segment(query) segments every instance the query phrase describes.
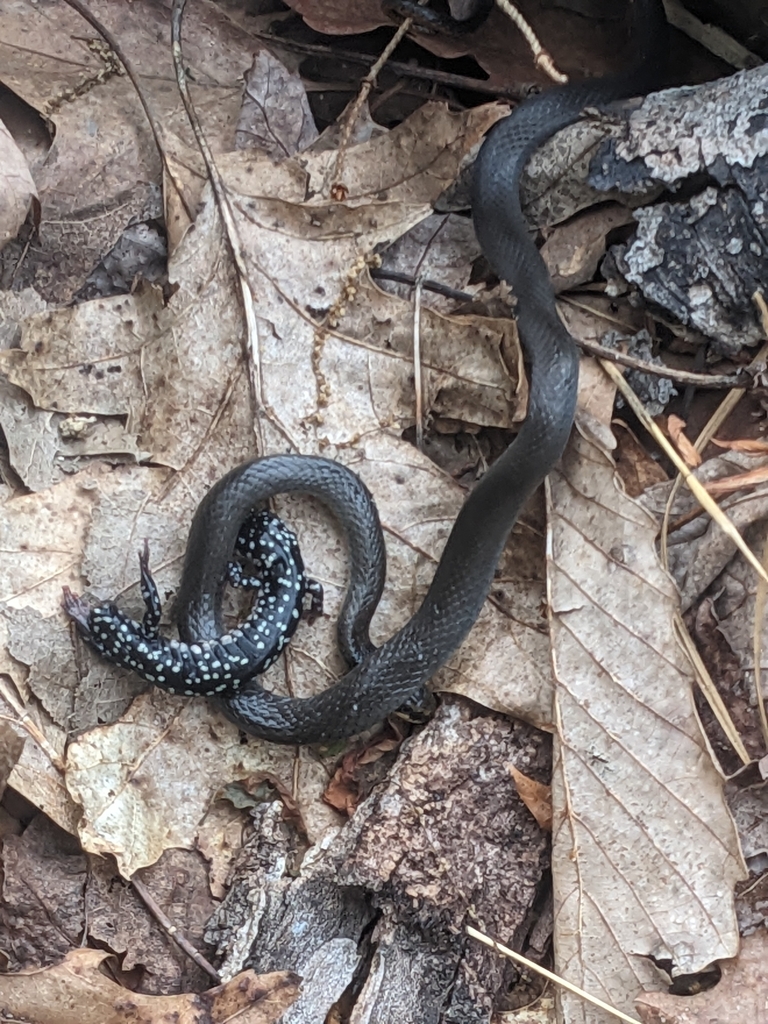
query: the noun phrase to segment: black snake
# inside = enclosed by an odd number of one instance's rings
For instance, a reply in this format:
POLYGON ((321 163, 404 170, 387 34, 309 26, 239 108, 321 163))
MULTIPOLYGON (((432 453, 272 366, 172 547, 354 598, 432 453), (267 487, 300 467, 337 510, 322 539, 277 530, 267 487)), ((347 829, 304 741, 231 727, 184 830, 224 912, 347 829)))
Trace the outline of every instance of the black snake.
MULTIPOLYGON (((193 518, 175 613, 185 657, 191 663, 187 684, 170 683, 154 666, 173 657, 164 645, 144 678, 170 689, 213 694, 225 713, 247 732, 277 742, 304 743, 333 741, 365 730, 406 703, 417 704, 425 698, 427 682, 461 644, 475 622, 488 593, 504 545, 523 505, 563 452, 574 419, 579 361, 576 346, 558 316, 548 274, 523 217, 519 195, 520 175, 532 151, 555 132, 576 121, 584 109, 645 92, 657 84, 666 26, 661 0, 633 0, 632 45, 637 58, 627 72, 548 90, 527 100, 494 127, 481 147, 474 169, 473 219, 482 250, 498 276, 512 286, 517 299, 518 330, 530 368, 530 394, 527 417, 514 442, 475 486, 461 508, 424 601, 404 627, 377 649, 368 640, 368 627, 383 587, 385 561, 383 539, 375 507, 366 488, 350 470, 323 458, 285 455, 253 460, 231 471, 208 492, 193 518), (350 550, 350 585, 339 624, 339 641, 351 669, 330 688, 306 700, 281 696, 265 691, 252 676, 258 670, 244 665, 236 686, 210 685, 211 661, 231 663, 221 616, 221 599, 229 573, 227 567, 241 530, 252 509, 278 493, 305 492, 324 501, 344 529, 350 550)), ((136 662, 135 644, 124 644, 126 633, 135 638, 137 626, 110 605, 92 609, 70 594, 64 604, 87 640, 113 661, 136 662)), ((273 618, 272 641, 278 651, 284 642, 279 635, 296 624, 298 607, 281 601, 282 618, 273 618)), ((147 599, 150 634, 158 645, 151 591, 147 599)), ((252 611, 249 626, 259 617, 252 611)))

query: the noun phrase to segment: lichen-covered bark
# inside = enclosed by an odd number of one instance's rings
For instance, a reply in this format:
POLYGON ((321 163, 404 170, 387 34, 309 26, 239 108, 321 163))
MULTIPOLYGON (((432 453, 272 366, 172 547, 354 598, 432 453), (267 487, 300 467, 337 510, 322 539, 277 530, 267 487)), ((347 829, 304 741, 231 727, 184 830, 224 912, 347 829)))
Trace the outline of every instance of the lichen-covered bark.
POLYGON ((638 227, 635 240, 628 246, 614 249, 617 268, 651 300, 683 324, 702 332, 729 355, 761 340, 762 333, 750 299, 768 278, 768 69, 762 67, 699 86, 668 90, 649 97, 629 116, 624 133, 609 142, 594 160, 589 181, 597 188, 633 191, 658 183, 682 195, 636 212, 638 227))

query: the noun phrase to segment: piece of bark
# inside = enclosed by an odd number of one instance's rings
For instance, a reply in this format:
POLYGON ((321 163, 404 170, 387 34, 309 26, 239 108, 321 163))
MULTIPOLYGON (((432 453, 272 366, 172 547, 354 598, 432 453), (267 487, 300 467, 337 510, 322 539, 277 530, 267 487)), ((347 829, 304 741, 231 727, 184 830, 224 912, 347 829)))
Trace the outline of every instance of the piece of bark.
MULTIPOLYGON (((433 972, 438 951, 443 964, 453 962, 452 984, 438 1003, 426 996, 414 1020, 485 1022, 512 974, 508 964, 462 935, 468 922, 493 935, 507 935, 519 943, 521 928, 536 897, 546 864, 548 840, 522 802, 508 769, 509 764, 540 779, 549 777, 549 742, 543 734, 523 724, 498 717, 474 718, 464 705, 444 703, 431 723, 406 746, 385 787, 364 804, 335 844, 343 856, 338 873, 341 881, 374 891, 376 904, 399 926, 387 934, 393 961, 408 955, 411 970, 420 970, 425 959, 433 972), (422 954, 413 951, 423 944, 422 954)), ((396 982, 383 990, 376 976, 369 976, 360 999, 360 1021, 384 1021, 395 997, 400 1002, 391 1020, 405 1019, 415 996, 411 985, 401 990, 396 982)))
POLYGON ((302 852, 280 819, 279 805, 259 813, 259 834, 247 846, 247 859, 236 868, 237 881, 221 907, 209 936, 226 955, 224 975, 228 977, 247 965, 261 971, 290 968, 304 977, 303 994, 284 1020, 321 1022, 345 987, 355 981, 354 1023, 416 1020, 428 1024, 488 1022, 495 1003, 508 988, 515 969, 466 936, 463 925, 470 923, 518 945, 523 942, 546 867, 548 839, 520 799, 508 765, 542 781, 549 776, 550 745, 547 737, 529 726, 494 715, 477 718, 464 702, 447 700, 424 730, 406 743, 386 784, 375 790, 336 837, 312 849, 295 878, 289 870, 302 852))
POLYGON ((546 228, 567 220, 591 205, 611 199, 633 208, 650 203, 666 189, 676 191, 685 182, 687 199, 650 205, 634 213, 639 226, 632 244, 612 247, 612 259, 602 268, 614 295, 626 290, 625 279, 638 286, 647 298, 670 313, 673 318, 715 340, 721 351, 731 355, 761 340, 762 332, 751 300, 768 276, 768 249, 764 242, 768 224, 768 140, 765 93, 768 89, 768 69, 763 66, 699 86, 672 89, 618 104, 557 133, 537 150, 524 171, 521 188, 524 212, 531 227, 546 228))
POLYGON ((674 191, 686 182, 688 196, 680 201, 662 203, 634 214, 639 223, 636 240, 627 248, 614 251, 618 269, 650 299, 685 325, 690 325, 716 341, 721 350, 731 355, 762 339, 762 330, 750 299, 768 277, 768 247, 764 244, 768 223, 768 140, 766 104, 768 69, 764 66, 704 85, 670 90, 647 97, 628 119, 623 133, 606 145, 594 160, 589 180, 596 188, 645 191, 655 181, 674 191))
POLYGON ((233 868, 234 884, 210 923, 205 938, 218 946, 218 956, 225 956, 219 972, 226 979, 233 977, 247 964, 292 963, 302 978, 301 996, 281 1019, 287 1024, 322 1022, 353 979, 360 960, 358 945, 373 921, 374 911, 365 893, 337 885, 332 865, 324 863, 322 843, 305 859, 298 877, 294 869, 302 853, 295 832, 285 824, 282 804, 278 801, 254 810, 255 830, 233 868))

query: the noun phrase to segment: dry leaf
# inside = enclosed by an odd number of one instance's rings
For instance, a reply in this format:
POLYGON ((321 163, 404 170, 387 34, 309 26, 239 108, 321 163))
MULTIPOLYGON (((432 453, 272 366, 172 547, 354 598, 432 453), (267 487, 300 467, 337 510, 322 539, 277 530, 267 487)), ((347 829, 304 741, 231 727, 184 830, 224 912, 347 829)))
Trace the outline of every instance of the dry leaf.
POLYGON ((379 0, 357 0, 352 5, 346 0, 290 0, 288 6, 303 16, 309 26, 321 33, 332 35, 344 35, 368 32, 385 24, 391 24, 383 14, 379 0))
POLYGON ((246 75, 243 102, 236 130, 236 144, 238 149, 255 150, 279 161, 309 147, 318 136, 304 86, 299 75, 291 72, 266 48, 259 48, 254 56, 253 64, 246 75))
MULTIPOLYGON (((558 738, 553 789, 554 812, 553 867, 558 968, 570 980, 629 1014, 637 993, 657 982, 647 956, 671 960, 680 972, 691 973, 735 951, 738 941, 732 889, 745 870, 722 790, 722 779, 712 762, 693 707, 693 674, 678 644, 672 621, 678 602, 672 581, 660 568, 655 547, 656 522, 618 487, 612 463, 604 452, 575 434, 561 468, 549 477, 552 524, 550 582, 558 738)), ((560 997, 569 1022, 608 1020, 565 993, 560 997)))
POLYGON ((747 489, 768 482, 768 466, 763 466, 742 474, 717 479, 706 484, 706 490, 714 496, 732 494, 737 491, 747 489))
MULTIPOLYGON (((132 85, 96 32, 66 3, 40 8, 3 7, 1 47, 4 84, 28 104, 21 144, 37 183, 42 208, 40 236, 27 252, 18 239, 4 253, 10 264, 21 267, 15 284, 32 284, 42 296, 69 301, 112 246, 143 226, 125 227, 133 221, 163 216, 158 151, 132 85), (32 61, 28 59, 30 38, 47 40, 32 61)), ((72 471, 72 460, 114 455, 145 459, 150 454, 135 443, 135 423, 113 420, 68 422, 48 408, 36 409, 18 393, 6 400, 5 387, 0 414, 16 469, 29 486, 40 491, 72 471), (82 434, 63 433, 75 425, 82 434)), ((128 4, 104 2, 97 12, 140 68, 143 89, 161 123, 166 154, 175 171, 182 167, 186 206, 195 210, 206 178, 174 80, 166 12, 146 0, 128 4)), ((191 90, 209 144, 215 153, 232 146, 233 127, 240 108, 242 74, 252 61, 253 37, 225 12, 214 6, 188 9, 184 21, 184 52, 196 70, 191 90)), ((108 350, 109 327, 104 321, 103 350, 95 350, 93 361, 82 352, 81 382, 94 388, 99 375, 116 388, 122 359, 150 337, 139 319, 150 304, 138 306, 139 331, 120 335, 128 349, 108 350)), ((221 323, 221 337, 238 335, 231 300, 210 318, 211 333, 221 323)), ((171 240, 179 236, 179 200, 169 185, 166 222, 171 240)), ((15 315, 15 295, 0 294, 0 323, 7 315, 13 327, 22 318, 15 315)), ((62 356, 58 366, 68 366, 66 352, 51 348, 62 356)), ((214 338, 209 355, 218 350, 214 338)), ((177 323, 180 338, 186 329, 177 323)))
MULTIPOLYGON (((468 218, 454 214, 435 214, 428 216, 404 234, 382 253, 382 268, 409 275, 413 278, 431 279, 454 289, 474 291, 474 285, 467 288, 473 262, 480 252, 472 224, 468 218)), ((421 296, 422 305, 446 314, 453 312, 456 300, 424 289, 421 296)), ((409 302, 413 296, 413 286, 383 280, 379 286, 409 302)))
POLYGON ((760 438, 749 439, 723 440, 712 438, 711 443, 721 448, 758 455, 763 454, 768 454, 768 441, 760 438))
POLYGON ((168 932, 155 918, 142 897, 147 895, 170 920, 191 946, 205 955, 208 951, 205 940, 208 921, 216 909, 216 903, 209 891, 208 866, 197 851, 172 849, 166 851, 157 863, 141 873, 142 898, 135 886, 127 884, 120 875, 112 858, 87 856, 88 869, 85 888, 85 941, 89 946, 107 950, 118 955, 122 972, 136 971, 132 979, 145 994, 157 995, 204 990, 211 984, 210 976, 169 938, 168 932))
POLYGON ((542 784, 520 772, 515 766, 511 764, 507 766, 516 784, 520 797, 531 812, 542 829, 552 831, 552 799, 551 786, 542 784))
POLYGON ((4 1013, 38 1024, 126 1024, 140 1020, 149 1024, 172 1020, 177 1024, 206 1024, 227 1021, 235 1017, 240 1024, 273 1024, 297 998, 300 980, 290 972, 276 972, 259 976, 252 971, 244 972, 225 984, 209 990, 203 995, 189 993, 173 996, 148 996, 133 992, 112 982, 99 968, 109 955, 103 952, 84 948, 71 951, 61 963, 54 967, 0 975, 0 1000, 4 1013))
POLYGON ((738 957, 721 963, 722 975, 720 982, 710 991, 689 996, 677 996, 666 993, 646 993, 637 999, 636 1006, 643 1024, 732 1024, 764 1024, 768 1018, 768 933, 762 929, 743 940, 738 957))
MULTIPOLYGON (((376 736, 373 741, 362 748, 355 748, 346 754, 337 768, 323 795, 324 801, 337 810, 351 817, 363 797, 369 793, 376 780, 376 776, 366 772, 366 792, 361 794, 361 767, 374 764, 399 747, 403 738, 387 728, 382 734, 376 736)), ((392 759, 390 757, 385 763, 386 767, 390 767, 392 759)))
POLYGON ((241 808, 233 806, 227 799, 220 799, 213 804, 197 831, 197 847, 208 864, 208 883, 212 896, 218 900, 223 899, 227 891, 233 861, 242 847, 244 826, 241 808))
MULTIPOLYGON (((192 846, 213 794, 226 783, 264 771, 284 780, 287 787, 293 776, 295 758, 291 748, 268 744, 241 744, 238 731, 220 717, 217 722, 203 701, 182 701, 160 693, 140 696, 121 720, 111 725, 93 729, 68 745, 66 782, 73 799, 84 808, 78 834, 86 851, 115 856, 122 875, 128 879, 139 869, 155 862, 166 848, 192 846)), ((322 788, 322 773, 310 785, 317 790, 322 788)))
POLYGON ((356 784, 355 761, 350 759, 350 755, 345 755, 341 765, 335 770, 334 775, 323 794, 323 799, 336 810, 351 817, 359 802, 359 795, 356 784))
POLYGON ((20 757, 25 744, 25 736, 16 724, 7 720, 0 722, 0 799, 4 792, 10 773, 20 757))
POLYGON ((701 455, 686 436, 684 432, 686 424, 682 419, 673 414, 668 416, 667 421, 667 427, 670 438, 677 447, 680 454, 688 466, 692 468, 698 467, 702 461, 701 455))
POLYGON ((36 199, 36 187, 27 162, 4 123, 0 119, 0 249, 9 240, 16 236, 27 215, 31 202, 36 199))
POLYGON ((617 445, 614 455, 617 472, 622 481, 627 494, 631 497, 637 497, 645 492, 648 487, 668 480, 667 475, 657 461, 652 458, 626 423, 620 420, 613 420, 613 427, 616 435, 617 445))
POLYGON ((612 443, 612 433, 610 427, 616 392, 615 386, 599 365, 599 361, 589 356, 580 360, 577 416, 586 420, 590 432, 597 432, 607 445, 612 443))
POLYGON ((728 803, 741 839, 742 851, 746 860, 760 870, 765 855, 768 855, 768 786, 764 783, 741 786, 737 785, 734 780, 730 780, 727 787, 728 803))
POLYGON ((14 972, 31 965, 38 966, 56 963, 71 950, 80 944, 86 924, 85 917, 84 894, 88 879, 87 859, 73 836, 61 829, 42 813, 38 813, 19 835, 4 836, 3 845, 3 882, 0 921, 5 969, 14 972))
POLYGON ((632 221, 632 214, 626 207, 615 203, 606 203, 595 208, 584 211, 553 230, 540 250, 551 277, 553 289, 558 293, 585 283, 593 279, 606 250, 606 236, 616 228, 632 221))
MULTIPOLYGON (((97 33, 68 4, 58 3, 44 7, 4 5, 0 50, 4 85, 42 114, 38 128, 51 124, 51 137, 30 162, 40 196, 42 224, 39 241, 24 256, 24 282, 32 284, 49 299, 68 302, 103 255, 111 249, 131 221, 162 216, 160 156, 132 84, 97 33), (46 40, 30 61, 30 40, 46 40)), ((184 19, 184 56, 194 70, 193 99, 202 118, 206 138, 214 153, 231 148, 232 130, 240 111, 243 73, 252 63, 253 37, 224 11, 212 5, 188 10, 184 19)), ((142 87, 163 129, 164 147, 182 160, 193 138, 175 83, 166 10, 149 0, 130 3, 105 3, 97 12, 140 69, 142 87)), ((194 210, 194 194, 188 204, 194 210)))

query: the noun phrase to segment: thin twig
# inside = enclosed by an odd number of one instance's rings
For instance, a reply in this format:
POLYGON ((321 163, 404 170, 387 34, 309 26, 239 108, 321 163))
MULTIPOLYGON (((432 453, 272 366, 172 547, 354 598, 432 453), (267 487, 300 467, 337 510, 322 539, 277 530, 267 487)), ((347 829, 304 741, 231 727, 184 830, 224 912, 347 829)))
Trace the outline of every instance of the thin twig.
MULTIPOLYGON (((452 288, 439 282, 424 278, 419 280, 422 289, 433 292, 460 302, 470 302, 475 301, 476 297, 466 292, 452 288)), ((370 269, 370 275, 373 279, 386 280, 406 285, 412 289, 416 287, 417 279, 413 275, 379 267, 370 269)))
POLYGON ((754 378, 745 370, 729 375, 711 375, 687 371, 662 365, 648 363, 636 357, 607 348, 597 343, 582 339, 576 339, 578 346, 584 351, 605 360, 647 373, 668 379, 683 386, 692 386, 714 390, 723 390, 745 385, 748 382, 754 385, 754 378))
POLYGON ((665 12, 669 24, 691 38, 714 55, 739 70, 758 67, 763 63, 763 58, 749 50, 718 26, 703 23, 684 7, 680 0, 664 0, 665 12))
MULTIPOLYGON (((762 635, 768 592, 768 588, 761 580, 757 580, 753 629, 753 653, 756 697, 763 736, 764 747, 768 750, 768 719, 762 685, 762 673, 761 669, 762 655, 762 635)), ((762 556, 762 562, 764 566, 768 566, 768 537, 766 537, 763 547, 762 556)))
POLYGON ((414 375, 416 448, 423 452, 424 426, 423 409, 424 401, 420 324, 421 326, 421 282, 417 279, 413 297, 413 357, 414 375))
POLYGON ((378 75, 388 59, 402 40, 411 26, 412 22, 411 18, 405 18, 379 57, 361 81, 358 95, 354 101, 349 105, 345 114, 338 148, 332 174, 332 181, 331 194, 333 195, 343 189, 342 177, 345 157, 351 135, 361 109, 375 84, 378 75))
MULTIPOLYGON (((574 339, 581 349, 601 358, 647 373, 665 377, 684 386, 700 387, 715 390, 727 390, 737 387, 755 386, 754 374, 750 373, 750 368, 745 368, 733 374, 707 374, 691 372, 657 364, 649 364, 638 358, 615 350, 605 348, 598 343, 580 339, 574 339)), ((581 302, 569 295, 559 295, 558 300, 576 309, 600 318, 624 331, 626 327, 625 322, 585 302, 581 302)))
MULTIPOLYGON (((247 270, 243 256, 244 249, 229 202, 224 183, 220 175, 190 96, 188 90, 181 46, 181 27, 186 0, 173 0, 171 19, 172 53, 180 95, 204 161, 226 237, 236 270, 247 334, 244 357, 250 369, 248 376, 253 409, 263 408, 262 381, 254 298, 249 282, 247 270)), ((254 428, 258 432, 260 425, 260 416, 254 416, 254 428)))
POLYGON ((147 888, 135 875, 130 881, 137 894, 150 912, 168 935, 179 947, 188 956, 217 984, 221 984, 221 978, 216 970, 175 926, 155 900, 147 888))
POLYGON ((466 926, 467 934, 505 956, 524 966, 530 970, 544 977, 555 984, 567 990, 622 1021, 626 1024, 641 1024, 636 1018, 627 1015, 577 986, 484 934, 471 926, 466 926))
MULTIPOLYGON (((762 684, 762 631, 768 593, 768 589, 761 579, 757 583, 753 629, 753 650, 756 699, 758 706, 764 743, 768 749, 768 718, 762 684)), ((756 293, 753 297, 760 313, 764 333, 768 336, 768 308, 761 293, 756 293)), ((768 538, 765 540, 762 555, 762 564, 768 567, 768 538)))
POLYGON ((535 66, 543 71, 559 84, 565 84, 568 80, 568 76, 559 71, 556 67, 552 57, 540 42, 533 29, 520 12, 509 0, 495 0, 498 6, 516 26, 528 44, 532 52, 535 66))
POLYGON ((24 729, 31 738, 40 748, 57 771, 63 775, 65 770, 63 758, 53 747, 45 735, 31 716, 27 709, 16 696, 11 687, 4 679, 0 679, 0 695, 12 709, 18 717, 14 718, 4 715, 0 715, 3 719, 13 723, 24 729))
MULTIPOLYGON (((497 98, 518 101, 527 97, 535 87, 533 83, 507 87, 499 87, 471 77, 391 60, 386 60, 386 69, 397 76, 408 77, 466 91, 472 91, 497 98)), ((251 31, 251 35, 269 44, 276 49, 281 48, 294 52, 327 57, 337 61, 343 60, 369 67, 380 59, 367 54, 319 44, 306 43, 278 37, 271 33, 251 31)))

